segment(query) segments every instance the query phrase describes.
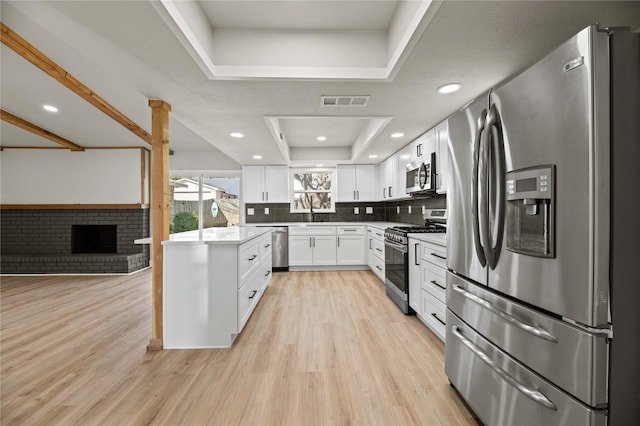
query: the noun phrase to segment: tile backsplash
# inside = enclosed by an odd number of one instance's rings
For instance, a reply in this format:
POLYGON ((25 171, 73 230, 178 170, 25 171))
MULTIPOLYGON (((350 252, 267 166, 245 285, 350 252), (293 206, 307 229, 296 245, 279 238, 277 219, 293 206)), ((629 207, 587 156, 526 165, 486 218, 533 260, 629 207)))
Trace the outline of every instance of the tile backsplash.
POLYGON ((422 210, 423 205, 426 209, 435 208, 446 208, 446 195, 434 197, 416 198, 406 200, 383 202, 358 202, 336 203, 336 213, 316 213, 312 216, 308 213, 290 213, 289 203, 250 203, 245 205, 245 216, 247 224, 264 223, 295 222, 361 222, 382 221, 406 223, 419 225, 423 225, 422 210), (372 214, 366 214, 366 207, 372 208, 372 214), (249 209, 253 209, 253 215, 249 215, 249 209), (358 215, 354 212, 355 208, 359 209, 358 215), (411 206, 411 213, 408 212, 411 206), (268 213, 264 210, 268 208, 268 213))

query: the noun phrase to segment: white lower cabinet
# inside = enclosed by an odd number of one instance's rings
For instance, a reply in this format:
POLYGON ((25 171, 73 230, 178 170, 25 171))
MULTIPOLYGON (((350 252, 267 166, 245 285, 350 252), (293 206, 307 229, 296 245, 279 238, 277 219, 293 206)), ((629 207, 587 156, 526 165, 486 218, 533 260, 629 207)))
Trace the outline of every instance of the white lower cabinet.
POLYGON ((365 269, 367 265, 378 274, 381 280, 384 280, 384 257, 383 228, 369 233, 367 225, 358 224, 350 225, 346 224, 334 225, 311 224, 307 225, 302 224, 298 226, 289 225, 289 267, 299 270, 305 270, 314 269, 309 267, 317 266, 322 267, 317 269, 331 269, 330 267, 337 269, 365 269), (369 235, 377 241, 369 243, 369 235), (368 247, 379 255, 370 254, 368 247), (378 261, 371 260, 375 257, 378 261))
POLYGON ((337 260, 336 253, 336 236, 330 236, 323 235, 319 236, 289 236, 289 266, 333 265, 336 265, 337 260))
POLYGON ((164 257, 163 268, 163 344, 165 349, 208 348, 230 347, 236 337, 242 330, 257 305, 271 278, 272 255, 271 250, 271 231, 241 244, 218 243, 163 244, 164 257))
POLYGON ((312 237, 313 239, 313 265, 337 265, 337 254, 336 250, 337 246, 336 241, 337 241, 336 236, 321 235, 312 237))
POLYGON ((313 255, 312 236, 295 236, 289 235, 289 265, 294 266, 313 265, 313 255))
POLYGON ((418 315, 421 311, 422 302, 421 289, 421 282, 422 282, 420 261, 421 257, 420 241, 410 238, 408 247, 409 253, 409 305, 418 315))
POLYGON ((415 310, 416 314, 441 340, 445 341, 446 307, 446 247, 440 244, 409 238, 409 306, 415 310))
POLYGON ((367 233, 368 261, 367 263, 372 272, 384 283, 385 281, 385 263, 384 240, 384 229, 371 226, 367 226, 367 233))
POLYGON ((367 256, 365 243, 366 239, 365 232, 365 226, 352 226, 337 226, 337 265, 365 265, 367 256))
POLYGON ((429 327, 441 340, 445 341, 445 337, 446 329, 445 331, 446 319, 446 305, 434 298, 425 290, 421 290, 421 317, 425 323, 426 322, 429 327))
POLYGON ((337 264, 337 258, 336 247, 337 249, 336 226, 331 226, 313 225, 311 226, 289 227, 289 266, 328 266, 337 264))
POLYGON ((263 288, 262 271, 255 269, 249 277, 238 290, 238 333, 242 330, 259 299, 263 288))

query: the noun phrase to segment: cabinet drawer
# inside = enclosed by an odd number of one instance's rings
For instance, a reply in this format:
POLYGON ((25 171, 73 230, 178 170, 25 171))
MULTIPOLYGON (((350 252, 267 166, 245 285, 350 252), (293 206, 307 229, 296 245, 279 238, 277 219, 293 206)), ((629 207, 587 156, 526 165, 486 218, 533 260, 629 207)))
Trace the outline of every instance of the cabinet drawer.
POLYGON ((272 249, 271 244, 272 246, 272 240, 271 233, 260 238, 259 243, 260 260, 263 261, 267 258, 271 257, 272 249))
POLYGON ((385 239, 384 238, 384 230, 373 227, 369 227, 368 230, 369 235, 373 238, 381 240, 385 239))
POLYGON ((371 269, 378 277, 380 280, 384 282, 385 278, 385 265, 384 260, 383 260, 376 256, 372 256, 374 257, 370 260, 371 269))
POLYGON ((289 226, 289 235, 309 235, 313 236, 320 235, 336 235, 336 226, 320 225, 309 225, 307 226, 289 226))
POLYGON ((422 289, 425 290, 431 294, 442 303, 446 303, 446 271, 438 266, 428 262, 422 262, 421 266, 422 276, 422 289))
POLYGON ((238 332, 239 334, 247 321, 257 302, 261 295, 261 284, 263 281, 263 272, 257 268, 250 276, 245 285, 238 289, 238 332))
POLYGON ((384 265, 385 251, 384 241, 374 240, 372 241, 373 245, 373 252, 375 256, 379 258, 382 262, 384 265))
POLYGON ((260 269, 258 274, 262 276, 261 281, 261 285, 260 290, 262 293, 268 285, 271 280, 272 276, 272 260, 273 259, 269 258, 262 261, 260 269))
POLYGON ((436 299, 429 293, 423 289, 421 290, 422 308, 422 318, 432 330, 441 340, 445 341, 446 327, 445 329, 446 321, 446 308, 445 304, 436 299))
POLYGON ((446 247, 422 241, 421 244, 421 258, 424 260, 432 263, 446 269, 446 247))
POLYGON ((337 229, 337 235, 363 235, 365 232, 365 227, 363 226, 338 226, 337 229))
POLYGON ((239 249, 239 255, 238 262, 239 274, 238 287, 242 286, 249 273, 260 263, 260 255, 259 240, 253 240, 241 245, 239 249))

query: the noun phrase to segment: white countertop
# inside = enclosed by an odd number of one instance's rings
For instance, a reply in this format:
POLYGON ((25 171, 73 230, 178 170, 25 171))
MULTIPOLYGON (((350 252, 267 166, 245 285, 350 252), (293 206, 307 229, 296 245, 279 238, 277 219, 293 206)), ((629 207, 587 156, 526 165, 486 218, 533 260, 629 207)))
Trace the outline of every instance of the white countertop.
POLYGON ((435 244, 441 245, 446 247, 447 241, 446 242, 447 234, 445 233, 409 233, 407 237, 422 241, 429 242, 435 244))
POLYGON ((273 231, 270 227, 242 226, 235 226, 233 227, 222 227, 206 228, 201 231, 196 230, 173 234, 170 235, 170 239, 162 242, 163 245, 184 244, 233 244, 238 245, 257 237, 273 231))
POLYGON ((319 226, 370 226, 382 229, 395 226, 409 226, 405 223, 385 222, 376 221, 368 222, 355 222, 351 221, 339 222, 328 222, 289 222, 267 223, 253 223, 249 226, 264 227, 281 227, 285 226, 292 227, 319 226))
MULTIPOLYGON (((280 227, 284 226, 295 227, 318 226, 371 226, 382 230, 389 227, 400 226, 411 226, 405 223, 385 222, 283 222, 281 223, 271 223, 255 224, 244 226, 206 228, 201 231, 196 230, 173 234, 170 235, 170 239, 162 242, 163 245, 168 244, 240 244, 271 231, 271 227, 280 227)), ((409 234, 409 237, 441 245, 446 245, 446 233, 441 234, 409 234)), ((134 240, 136 244, 151 244, 151 237, 134 240)))

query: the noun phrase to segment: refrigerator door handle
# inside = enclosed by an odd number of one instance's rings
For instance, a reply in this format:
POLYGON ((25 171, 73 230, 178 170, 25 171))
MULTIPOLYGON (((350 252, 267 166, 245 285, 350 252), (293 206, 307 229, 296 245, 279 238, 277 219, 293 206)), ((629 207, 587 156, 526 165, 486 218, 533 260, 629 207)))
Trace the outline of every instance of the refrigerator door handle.
POLYGON ((486 110, 483 110, 478 120, 478 127, 475 138, 473 156, 472 206, 473 228, 474 246, 477 257, 482 267, 486 266, 486 258, 484 248, 481 242, 480 233, 480 224, 478 195, 479 189, 479 175, 481 147, 481 141, 483 137, 483 133, 485 128, 486 118, 486 110))
POLYGON ((557 411, 557 407, 541 392, 535 389, 531 389, 520 382, 494 363, 492 359, 472 342, 461 334, 458 327, 454 325, 451 328, 452 334, 474 354, 503 379, 514 387, 523 394, 537 403, 552 410, 557 411))
POLYGON ((488 113, 486 126, 487 138, 487 147, 490 159, 490 179, 491 185, 489 185, 489 210, 493 206, 496 211, 493 212, 489 211, 489 217, 495 217, 494 221, 487 230, 488 252, 487 259, 489 266, 492 270, 496 268, 500 255, 504 233, 504 220, 506 206, 505 185, 505 176, 506 172, 504 147, 500 117, 496 105, 492 104, 488 113), (494 242, 492 241, 494 232, 496 236, 494 242))
POLYGON ((488 301, 466 290, 458 285, 454 284, 452 289, 471 301, 481 306, 491 312, 497 315, 514 326, 526 332, 544 340, 558 344, 558 340, 550 333, 546 330, 538 326, 528 324, 516 318, 510 314, 498 308, 488 301))

